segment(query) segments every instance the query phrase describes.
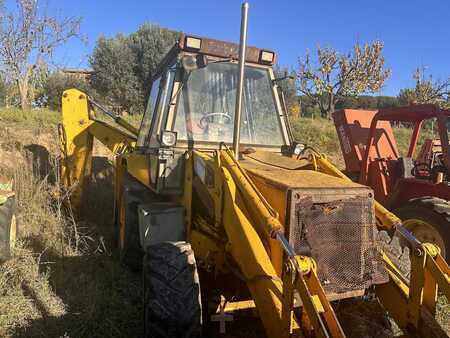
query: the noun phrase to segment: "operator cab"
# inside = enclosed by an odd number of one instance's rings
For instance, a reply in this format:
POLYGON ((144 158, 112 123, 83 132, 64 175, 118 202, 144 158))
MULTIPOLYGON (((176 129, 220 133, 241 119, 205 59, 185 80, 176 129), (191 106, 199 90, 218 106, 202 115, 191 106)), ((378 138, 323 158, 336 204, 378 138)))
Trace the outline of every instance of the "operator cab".
MULTIPOLYGON (((170 194, 180 194, 183 189, 183 172, 185 154, 187 149, 215 150, 232 144, 235 118, 235 105, 238 81, 238 59, 239 45, 211 39, 182 34, 179 40, 166 55, 152 76, 151 90, 145 114, 142 121, 136 145, 136 151, 150 155, 150 185, 157 193, 170 194)), ((290 154, 296 150, 296 145, 292 140, 292 135, 285 111, 282 107, 282 95, 272 68, 276 57, 273 51, 251 47, 247 47, 240 132, 240 151, 264 150, 275 153, 290 154)))
MULTIPOLYGON (((210 149, 218 149, 222 143, 231 145, 233 139, 235 104, 238 80, 238 45, 230 43, 187 35, 182 35, 180 39, 165 57, 152 78, 152 87, 146 111, 141 126, 136 147, 150 151, 164 147, 179 149, 193 148, 210 149)), ((250 47, 247 50, 240 135, 241 149, 252 148, 262 148, 274 152, 281 152, 282 148, 290 145, 289 128, 285 112, 282 108, 279 93, 272 67, 275 61, 275 53, 271 51, 250 47)))

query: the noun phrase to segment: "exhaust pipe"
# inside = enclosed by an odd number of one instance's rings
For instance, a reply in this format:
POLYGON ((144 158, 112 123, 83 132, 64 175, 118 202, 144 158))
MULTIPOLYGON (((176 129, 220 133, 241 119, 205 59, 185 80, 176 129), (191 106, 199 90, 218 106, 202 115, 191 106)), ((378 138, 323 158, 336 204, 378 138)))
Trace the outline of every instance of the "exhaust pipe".
POLYGON ((240 131, 241 116, 242 106, 242 100, 243 94, 245 62, 246 51, 247 37, 247 27, 248 11, 249 5, 247 1, 242 4, 241 15, 241 26, 240 37, 239 60, 239 75, 236 96, 235 115, 234 120, 233 143, 233 148, 235 159, 239 161, 239 153, 240 131))

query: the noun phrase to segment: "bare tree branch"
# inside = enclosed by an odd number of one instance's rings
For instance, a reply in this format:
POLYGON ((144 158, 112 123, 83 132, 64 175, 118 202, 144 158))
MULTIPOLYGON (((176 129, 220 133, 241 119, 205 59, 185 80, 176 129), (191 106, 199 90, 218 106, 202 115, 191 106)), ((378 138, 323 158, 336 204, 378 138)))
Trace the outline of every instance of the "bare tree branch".
POLYGON ((384 58, 382 55, 383 45, 380 41, 376 41, 370 44, 365 43, 362 47, 358 42, 353 46, 353 52, 346 55, 342 55, 332 48, 317 48, 317 60, 314 64, 307 53, 304 59, 299 58, 298 85, 299 92, 312 99, 313 102, 318 105, 323 116, 329 117, 337 103, 347 96, 357 96, 363 93, 373 93, 378 92, 389 77, 391 73, 389 69, 385 69, 384 64, 384 58))
POLYGON ((42 64, 51 60, 55 49, 67 42, 70 38, 78 36, 81 18, 77 17, 65 17, 61 19, 55 17, 48 14, 46 3, 40 0, 16 0, 16 11, 7 12, 6 7, 0 2, 0 64, 3 68, 6 75, 9 80, 15 82, 20 93, 22 110, 29 107, 29 102, 28 97, 30 80, 33 76, 36 69, 42 64))
POLYGON ((415 88, 402 89, 397 97, 405 104, 416 103, 430 103, 439 105, 440 107, 450 109, 450 77, 445 80, 441 80, 435 81, 432 75, 426 76, 426 66, 422 66, 417 68, 413 74, 413 78, 416 82, 415 88))

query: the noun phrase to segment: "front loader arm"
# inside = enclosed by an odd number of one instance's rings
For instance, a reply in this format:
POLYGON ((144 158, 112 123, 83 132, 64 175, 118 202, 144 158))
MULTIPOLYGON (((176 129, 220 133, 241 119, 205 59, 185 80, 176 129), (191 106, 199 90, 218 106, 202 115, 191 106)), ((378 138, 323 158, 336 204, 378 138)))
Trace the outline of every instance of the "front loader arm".
MULTIPOLYGON (((394 319, 401 329, 407 332, 433 337, 446 336, 435 319, 437 293, 438 289, 450 300, 450 269, 448 265, 440 254, 440 250, 433 244, 419 242, 402 224, 401 220, 375 200, 375 210, 377 225, 380 229, 397 230, 408 245, 411 252, 411 274, 409 283, 388 256, 382 253, 383 259, 390 278, 388 283, 376 286, 376 293, 382 304, 394 319)), ((309 159, 315 170, 350 181, 350 179, 346 176, 322 155, 314 152, 309 159)))
POLYGON ((263 198, 234 158, 230 150, 221 150, 219 154, 224 185, 224 206, 223 225, 229 241, 228 250, 238 264, 247 284, 269 337, 288 338, 298 330, 311 333, 318 337, 344 337, 344 333, 338 322, 334 312, 324 293, 316 274, 315 263, 311 258, 296 256, 284 237, 281 224, 272 212, 263 198), (287 250, 285 267, 282 281, 278 276, 263 243, 261 233, 279 239, 287 250), (307 320, 293 316, 293 292, 294 288, 299 293, 307 320))
POLYGON ((82 199, 83 185, 84 179, 91 174, 91 163, 94 138, 98 140, 108 148, 113 154, 117 155, 124 152, 135 145, 137 135, 133 135, 132 130, 127 132, 106 123, 95 118, 95 113, 88 97, 85 93, 75 89, 65 90, 62 99, 62 121, 58 128, 60 140, 61 154, 62 158, 60 171, 62 184, 70 191, 70 198, 72 205, 76 207, 80 205, 82 199))

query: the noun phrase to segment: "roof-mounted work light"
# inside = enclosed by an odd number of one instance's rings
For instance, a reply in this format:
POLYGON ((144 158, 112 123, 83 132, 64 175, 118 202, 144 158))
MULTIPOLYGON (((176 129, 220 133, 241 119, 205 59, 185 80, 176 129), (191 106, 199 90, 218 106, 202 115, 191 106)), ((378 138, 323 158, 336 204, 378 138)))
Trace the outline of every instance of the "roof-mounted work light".
POLYGON ((274 52, 266 51, 262 50, 260 54, 260 62, 263 63, 272 64, 274 60, 274 52))
POLYGON ((191 49, 196 50, 200 50, 201 46, 201 39, 189 36, 188 35, 185 39, 185 47, 191 49))

